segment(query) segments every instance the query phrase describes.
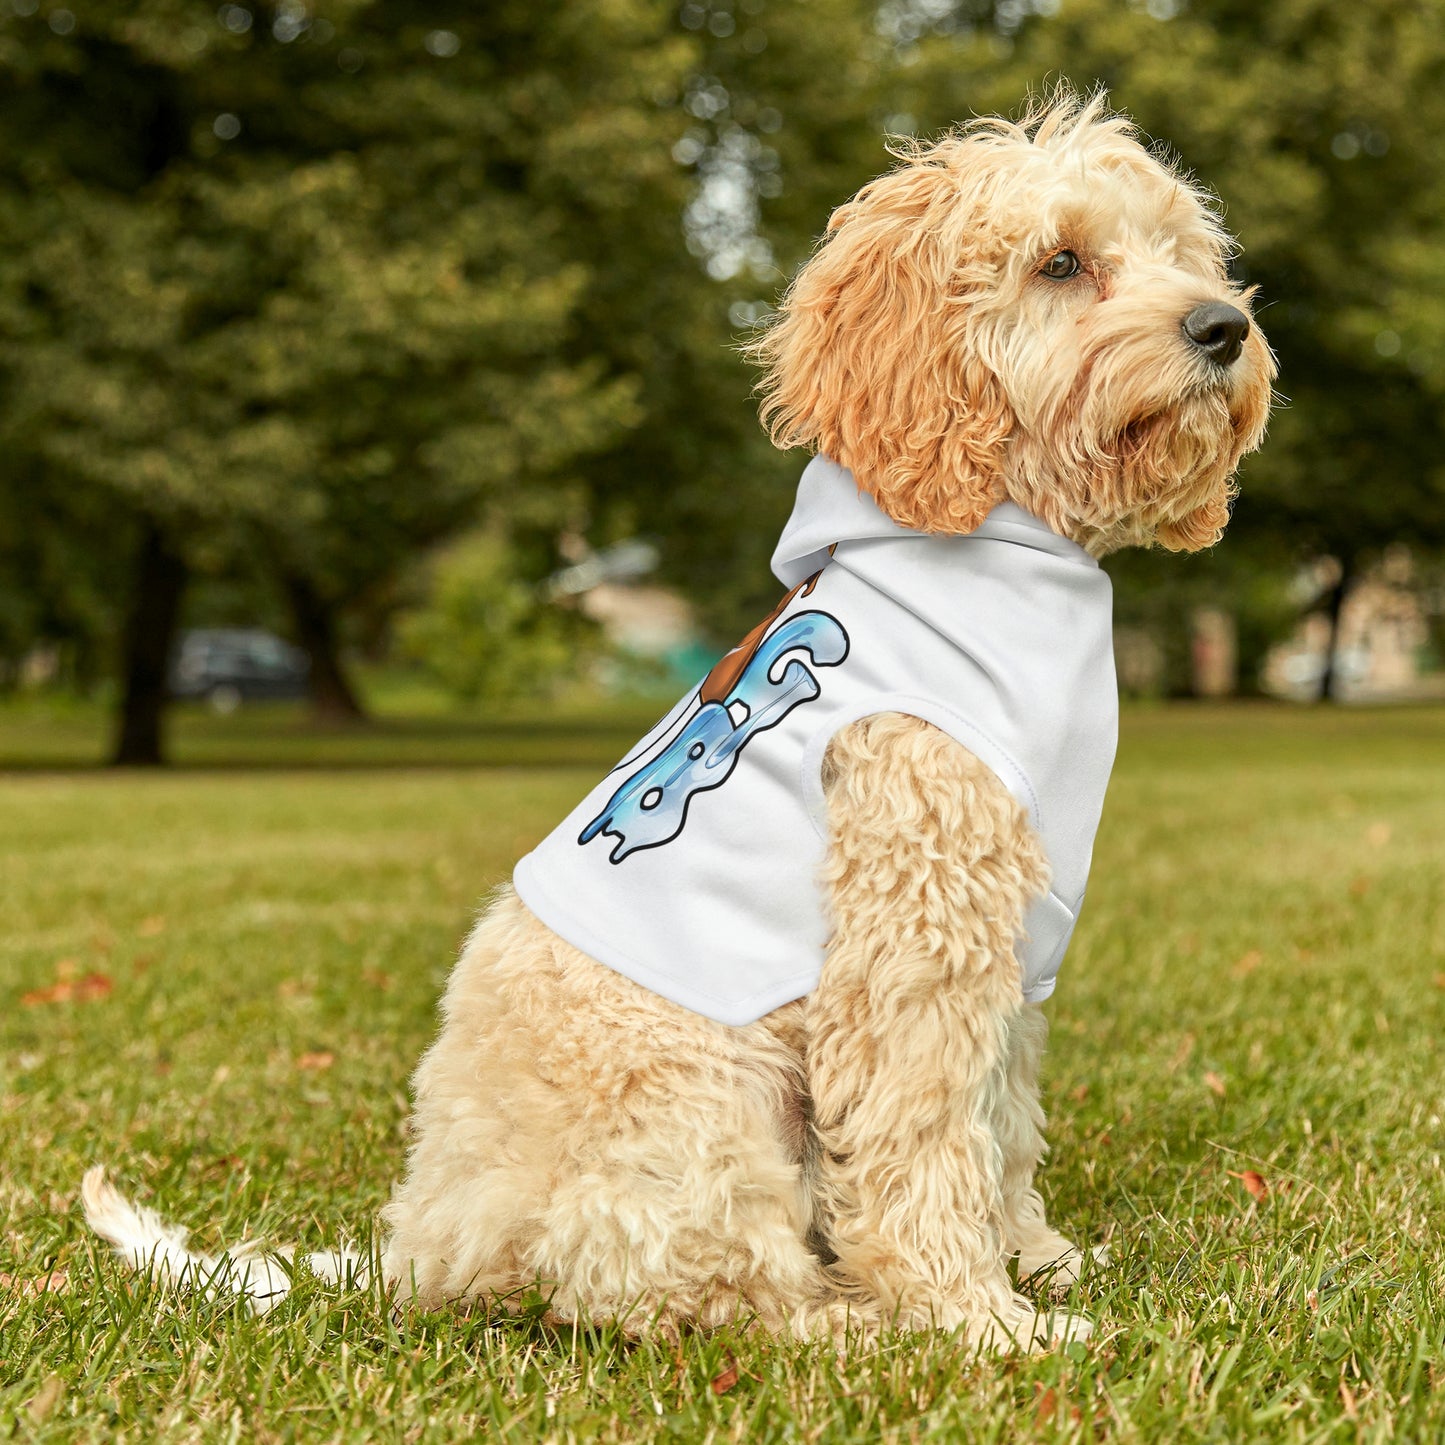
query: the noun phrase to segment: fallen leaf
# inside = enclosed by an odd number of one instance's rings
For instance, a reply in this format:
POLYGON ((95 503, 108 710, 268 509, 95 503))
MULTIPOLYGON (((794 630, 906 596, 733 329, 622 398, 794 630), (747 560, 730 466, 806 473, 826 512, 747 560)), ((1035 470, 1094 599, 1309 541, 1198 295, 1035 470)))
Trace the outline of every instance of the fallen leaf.
POLYGON ((157 915, 144 918, 137 927, 137 934, 142 937, 157 937, 166 930, 166 919, 162 916, 157 915))
POLYGON ((113 983, 109 976, 98 973, 91 973, 80 979, 64 978, 45 988, 29 991, 21 996, 21 1004, 26 1007, 73 1001, 91 1001, 108 996, 113 990, 113 983))
POLYGON ((711 1380, 711 1389, 714 1394, 719 1396, 726 1393, 737 1385, 739 1377, 739 1370, 735 1359, 729 1356, 729 1362, 726 1368, 711 1380))
MULTIPOLYGON (((1045 1427, 1054 1423, 1056 1419, 1059 1401, 1058 1395, 1054 1388, 1035 1383, 1036 1399, 1035 1426, 1045 1427)), ((1081 1408, 1076 1402, 1068 1402, 1067 1412, 1070 1423, 1079 1424, 1084 1416, 1081 1408)))
POLYGON ((1263 961, 1263 953, 1257 949, 1251 949, 1241 956, 1232 967, 1232 974, 1237 977, 1245 977, 1257 969, 1263 961))
POLYGON ((1052 1387, 1042 1389, 1037 1398, 1035 1414, 1035 1424, 1040 1427, 1052 1424, 1055 1419, 1057 1408, 1057 1396, 1055 1391, 1052 1387))
POLYGON ((300 1070, 315 1071, 325 1071, 334 1065, 335 1057, 332 1052, 323 1050, 304 1053, 295 1060, 295 1067, 300 1070))
POLYGON ((1372 885, 1372 880, 1361 874, 1352 880, 1348 890, 1351 896, 1358 899, 1367 895, 1372 885))
POLYGON ((41 1276, 27 1277, 0 1272, 0 1290, 13 1289, 25 1298, 34 1298, 47 1294, 59 1294, 69 1291, 68 1271, 62 1268, 41 1276))
POLYGON ((20 1004, 25 1007, 32 1007, 44 1004, 67 1001, 73 994, 73 984, 68 981, 62 981, 48 987, 29 991, 21 995, 20 1004))
POLYGON ((1256 1170, 1246 1170, 1241 1172, 1227 1171, 1230 1177, 1237 1179, 1248 1193, 1256 1200, 1263 1200, 1269 1192, 1269 1186, 1267 1182, 1256 1170))
POLYGON ((1203 1081, 1208 1088, 1220 1098, 1224 1098, 1226 1094, 1226 1085, 1224 1079, 1217 1073, 1213 1071, 1207 1071, 1203 1077, 1203 1081))
POLYGON ((1445 972, 1436 972, 1433 977, 1433 983, 1436 988, 1445 989, 1445 972))
POLYGON ((1082 1083, 1071 1091, 1069 1097, 1076 1102, 1081 1103, 1087 1099, 1089 1091, 1089 1085, 1086 1083, 1082 1083))
POLYGON ((362 981, 382 992, 389 991, 393 985, 393 977, 383 970, 368 968, 362 971, 361 975, 362 981))

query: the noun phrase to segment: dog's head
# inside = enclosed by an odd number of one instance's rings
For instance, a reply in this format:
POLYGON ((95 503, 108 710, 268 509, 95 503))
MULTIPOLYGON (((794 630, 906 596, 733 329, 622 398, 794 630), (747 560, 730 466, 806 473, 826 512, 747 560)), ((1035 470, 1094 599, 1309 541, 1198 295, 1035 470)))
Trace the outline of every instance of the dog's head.
POLYGON ((1230 241, 1207 197, 1139 142, 1127 120, 1109 113, 1101 95, 1087 102, 1060 91, 1018 123, 981 119, 931 145, 909 145, 898 165, 836 211, 822 243, 794 280, 772 325, 750 349, 765 368, 763 416, 779 446, 809 445, 843 464, 895 521, 924 531, 964 533, 976 528, 995 504, 1008 498, 1099 554, 1135 542, 1192 550, 1213 544, 1227 523, 1234 468, 1264 435, 1275 364, 1242 292, 1226 276, 1230 241))

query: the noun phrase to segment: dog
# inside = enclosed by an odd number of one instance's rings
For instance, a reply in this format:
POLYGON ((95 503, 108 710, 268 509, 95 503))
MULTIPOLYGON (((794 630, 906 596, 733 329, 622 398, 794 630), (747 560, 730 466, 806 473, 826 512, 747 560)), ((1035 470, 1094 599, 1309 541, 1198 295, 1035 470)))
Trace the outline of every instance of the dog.
MULTIPOLYGON (((793 1338, 871 1339, 888 1329, 958 1329, 975 1348, 1039 1348, 1088 1335, 1089 1320, 1040 1308, 1009 1277, 1076 1280, 1084 1254, 1048 1224, 1034 1177, 1045 1148, 1037 1078, 1047 1029, 1041 1010, 1077 912, 1113 750, 1116 713, 1102 555, 1129 544, 1190 551, 1215 544, 1227 523, 1237 463, 1263 439, 1276 366, 1243 292, 1227 274, 1232 245, 1213 202, 1105 103, 1060 89, 1015 121, 987 118, 895 152, 899 163, 840 208, 750 352, 763 369, 762 415, 776 445, 815 452, 774 568, 791 589, 780 607, 529 857, 483 911, 446 989, 440 1034, 418 1067, 407 1173, 385 1210, 384 1277, 396 1296, 425 1306, 546 1291, 555 1320, 608 1319, 663 1337, 738 1321, 793 1338)), ((189 1268, 268 1303, 285 1287, 270 1267, 201 1261, 152 1214, 132 1209, 96 1169, 83 1191, 90 1223, 130 1259, 182 1278, 189 1268)))

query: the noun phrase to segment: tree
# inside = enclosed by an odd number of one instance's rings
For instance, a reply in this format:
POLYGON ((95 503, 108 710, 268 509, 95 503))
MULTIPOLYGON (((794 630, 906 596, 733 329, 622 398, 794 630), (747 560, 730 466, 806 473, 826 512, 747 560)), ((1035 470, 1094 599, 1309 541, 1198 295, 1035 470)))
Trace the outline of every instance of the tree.
POLYGON ((0 263, 0 439, 47 494, 84 493, 125 514, 134 551, 117 761, 159 761, 161 680, 188 567, 251 550, 267 557, 313 647, 327 655, 339 611, 390 580, 407 558, 491 505, 554 521, 576 506, 576 462, 640 421, 637 379, 592 345, 577 318, 591 279, 559 175, 581 165, 605 180, 638 228, 674 221, 686 188, 668 153, 680 124, 650 100, 657 86, 680 88, 691 50, 658 4, 572 0, 458 9, 450 26, 406 3, 340 3, 315 16, 295 2, 262 16, 242 6, 111 0, 85 9, 0 20, 0 76, 13 92, 0 123, 0 214, 12 243, 0 263))
POLYGON ((758 425, 753 373, 737 350, 822 232, 830 213, 862 180, 884 168, 882 78, 870 5, 845 0, 767 5, 764 0, 687 0, 662 7, 689 59, 685 74, 652 87, 652 102, 677 127, 673 141, 650 157, 676 192, 675 210, 641 229, 615 195, 615 178, 600 165, 572 167, 555 177, 577 226, 591 282, 580 299, 582 332, 616 372, 637 377, 641 422, 580 463, 587 531, 600 544, 638 532, 662 538, 662 577, 704 603, 702 622, 716 642, 731 643, 777 600, 766 562, 791 505, 802 459, 776 453, 758 425))

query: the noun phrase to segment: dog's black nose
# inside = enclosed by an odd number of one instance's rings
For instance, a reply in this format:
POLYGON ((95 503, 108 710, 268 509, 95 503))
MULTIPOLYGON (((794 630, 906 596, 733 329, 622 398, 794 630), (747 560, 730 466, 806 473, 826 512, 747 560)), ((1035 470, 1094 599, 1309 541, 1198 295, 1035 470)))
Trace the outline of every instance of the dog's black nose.
POLYGON ((1211 302, 1198 306, 1185 317, 1182 325, 1187 338, 1217 364, 1225 367, 1231 364, 1241 355, 1243 343, 1250 331, 1250 321, 1241 311, 1225 303, 1211 302))

